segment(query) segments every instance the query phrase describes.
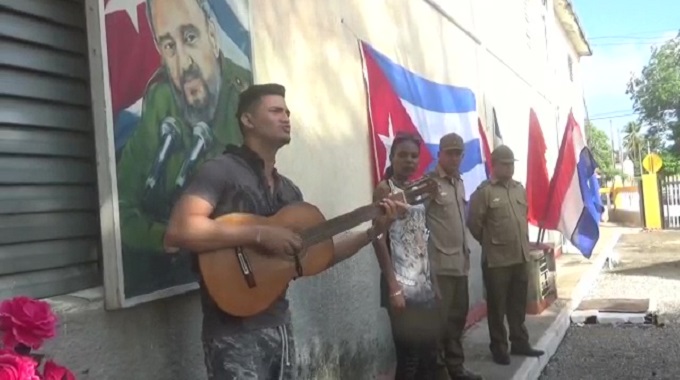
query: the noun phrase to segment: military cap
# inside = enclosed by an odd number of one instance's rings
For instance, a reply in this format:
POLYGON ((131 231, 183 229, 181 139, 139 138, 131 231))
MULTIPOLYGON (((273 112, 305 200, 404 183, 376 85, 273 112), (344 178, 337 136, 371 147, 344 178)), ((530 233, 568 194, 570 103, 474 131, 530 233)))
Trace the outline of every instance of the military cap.
POLYGON ((494 149, 491 155, 492 162, 509 163, 513 163, 518 160, 515 159, 513 151, 509 147, 505 145, 501 145, 494 149))
POLYGON ((464 143, 462 137, 455 133, 450 133, 441 137, 439 147, 439 151, 454 150, 459 150, 464 151, 464 143))
POLYGON ((239 94, 239 99, 237 108, 236 117, 239 118, 254 104, 260 100, 263 96, 270 95, 277 95, 285 97, 286 88, 282 85, 274 83, 269 83, 267 84, 255 84, 250 86, 239 94))

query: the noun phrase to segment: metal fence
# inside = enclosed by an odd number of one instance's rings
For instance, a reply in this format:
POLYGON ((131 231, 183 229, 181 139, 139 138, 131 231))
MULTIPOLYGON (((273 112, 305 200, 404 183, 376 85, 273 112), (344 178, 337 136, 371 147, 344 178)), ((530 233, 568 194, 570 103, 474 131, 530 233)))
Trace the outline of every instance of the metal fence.
POLYGON ((661 210, 663 221, 663 229, 680 229, 680 176, 676 175, 670 175, 668 176, 659 176, 661 197, 661 210))

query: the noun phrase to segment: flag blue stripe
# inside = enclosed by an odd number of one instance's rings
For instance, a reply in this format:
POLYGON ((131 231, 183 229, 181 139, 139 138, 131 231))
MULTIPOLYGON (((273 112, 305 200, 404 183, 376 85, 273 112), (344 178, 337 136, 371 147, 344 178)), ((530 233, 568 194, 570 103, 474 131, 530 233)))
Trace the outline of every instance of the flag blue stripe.
MULTIPOLYGON (((479 165, 483 165, 482 154, 479 139, 473 139, 466 142, 465 145, 464 156, 460 166, 460 173, 463 174, 472 170, 479 165)), ((433 159, 428 168, 428 170, 432 170, 436 165, 439 148, 439 144, 425 144, 433 159)))
POLYGON ((245 29, 227 2, 223 0, 209 0, 209 3, 214 13, 220 28, 224 31, 247 57, 251 60, 251 40, 249 30, 245 29))
POLYGON ((597 222, 591 215, 586 208, 583 207, 581 215, 574 231, 569 240, 582 254, 585 258, 590 258, 596 244, 599 239, 599 219, 597 222))
POLYGON ((374 49, 369 44, 364 44, 369 53, 379 66, 399 98, 426 110, 443 113, 464 113, 476 111, 476 98, 474 92, 467 88, 441 84, 433 82, 407 70, 374 49))
POLYGON ((597 165, 589 149, 585 148, 579 153, 579 160, 577 163, 577 176, 583 204, 582 212, 570 240, 575 247, 587 258, 591 256, 594 248, 599 238, 599 223, 603 210, 599 193, 599 184, 595 172, 597 165))

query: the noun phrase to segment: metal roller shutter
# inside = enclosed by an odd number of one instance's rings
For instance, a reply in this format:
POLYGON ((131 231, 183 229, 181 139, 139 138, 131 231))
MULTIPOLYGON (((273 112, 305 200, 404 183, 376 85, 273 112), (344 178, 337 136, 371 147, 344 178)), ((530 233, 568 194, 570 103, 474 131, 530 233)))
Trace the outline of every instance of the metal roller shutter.
POLYGON ((99 230, 93 127, 90 105, 89 75, 84 5, 82 0, 0 0, 0 300, 17 294, 41 298, 64 294, 101 284, 98 264, 99 230))

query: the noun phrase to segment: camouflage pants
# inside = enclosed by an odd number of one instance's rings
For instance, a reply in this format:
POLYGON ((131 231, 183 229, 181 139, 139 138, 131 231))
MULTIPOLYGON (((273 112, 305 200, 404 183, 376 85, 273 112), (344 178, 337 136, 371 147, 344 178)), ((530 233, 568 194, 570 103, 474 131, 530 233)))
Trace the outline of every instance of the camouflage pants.
POLYGON ((295 367, 294 362, 294 346, 292 336, 292 331, 289 325, 284 325, 277 327, 269 328, 233 335, 216 338, 204 339, 205 362, 209 380, 293 380, 295 367))

